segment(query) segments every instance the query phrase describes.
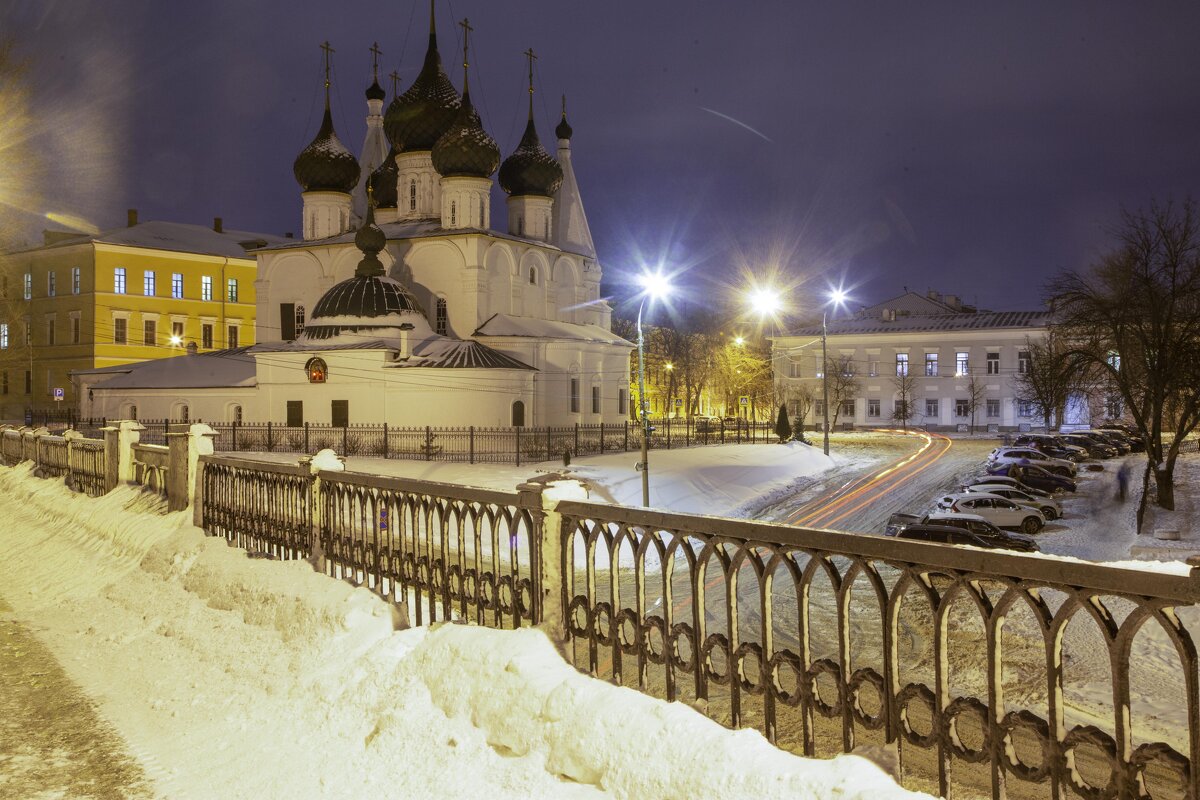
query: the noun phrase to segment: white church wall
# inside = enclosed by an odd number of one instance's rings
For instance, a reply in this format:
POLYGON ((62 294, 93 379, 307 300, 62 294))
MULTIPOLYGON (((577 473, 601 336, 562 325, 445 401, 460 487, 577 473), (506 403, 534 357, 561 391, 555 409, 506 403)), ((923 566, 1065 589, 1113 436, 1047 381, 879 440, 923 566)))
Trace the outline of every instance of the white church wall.
POLYGON ((89 416, 111 419, 134 418, 145 420, 178 419, 182 418, 182 407, 187 406, 187 419, 211 422, 231 422, 236 419, 235 408, 241 407, 243 421, 249 422, 261 419, 258 397, 253 387, 225 387, 208 389, 183 388, 143 389, 93 389, 89 416))
POLYGON ((327 250, 303 250, 297 249, 263 254, 259 258, 259 279, 256 283, 256 342, 280 341, 280 305, 284 303, 303 305, 309 312, 329 284, 327 267, 319 256, 327 250))
POLYGON ((471 306, 464 291, 463 280, 466 263, 459 239, 455 237, 417 241, 403 256, 401 272, 408 276, 407 280, 392 274, 411 288, 432 326, 436 324, 434 317, 437 297, 444 297, 447 301, 449 327, 447 335, 465 338, 477 327, 476 318, 477 310, 471 306))
POLYGON ((520 310, 515 313, 539 319, 557 319, 555 315, 547 313, 546 294, 546 283, 551 274, 547 260, 540 251, 529 249, 522 255, 514 284, 515 293, 518 297, 520 310))

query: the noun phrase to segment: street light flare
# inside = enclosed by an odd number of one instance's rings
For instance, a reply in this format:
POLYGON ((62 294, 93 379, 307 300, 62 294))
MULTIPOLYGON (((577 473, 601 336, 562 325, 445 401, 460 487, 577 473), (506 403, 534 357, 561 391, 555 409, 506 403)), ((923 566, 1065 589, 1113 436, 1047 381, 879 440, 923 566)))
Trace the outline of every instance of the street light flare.
POLYGON ((653 299, 661 298, 665 297, 671 293, 672 289, 669 278, 660 272, 645 272, 639 278, 639 282, 643 289, 644 294, 653 299))
POLYGON ((751 308, 764 316, 775 314, 782 310, 782 297, 777 291, 767 288, 755 288, 748 293, 748 297, 751 308))

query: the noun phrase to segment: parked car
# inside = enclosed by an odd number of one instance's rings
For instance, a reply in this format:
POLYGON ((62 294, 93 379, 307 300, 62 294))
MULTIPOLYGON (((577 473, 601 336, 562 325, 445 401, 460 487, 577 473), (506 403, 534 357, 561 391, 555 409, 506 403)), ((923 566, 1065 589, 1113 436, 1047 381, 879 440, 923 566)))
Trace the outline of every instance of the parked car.
POLYGON ((1069 444, 1060 437, 1052 434, 1021 434, 1014 441, 1015 446, 1022 446, 1033 447, 1052 457, 1070 460, 1076 463, 1090 458, 1086 449, 1078 446, 1069 444))
POLYGON ((944 512, 934 512, 925 515, 895 514, 889 519, 886 535, 907 539, 930 542, 952 544, 962 544, 988 548, 998 548, 1029 552, 1039 551, 1038 543, 1029 537, 1003 531, 977 515, 973 515, 944 512))
POLYGON ((964 491, 969 491, 972 487, 982 485, 1003 485, 1023 491, 1035 497, 1053 498, 1053 493, 1042 489, 1032 487, 1015 478, 1003 475, 986 475, 970 480, 963 487, 964 491))
POLYGON ((1103 459, 1117 456, 1117 450, 1112 445, 1079 433, 1071 433, 1062 437, 1070 443, 1086 448, 1091 457, 1103 459))
POLYGON ((943 510, 978 515, 1000 528, 1016 528, 1027 534, 1034 534, 1041 530, 1045 523, 1045 518, 1039 510, 1018 504, 1002 496, 979 492, 944 495, 936 501, 938 508, 943 510))
POLYGON ((1098 430, 1102 432, 1115 432, 1124 436, 1131 448, 1132 452, 1145 452, 1145 441, 1138 430, 1132 426, 1125 425, 1117 423, 1110 423, 1099 426, 1098 430))
POLYGON ((1075 492, 1077 487, 1074 480, 1064 476, 1052 474, 1032 464, 1023 465, 1014 463, 996 463, 988 466, 986 471, 991 475, 1003 475, 1015 478, 1026 485, 1051 492, 1062 491, 1075 492))
POLYGON ((1108 443, 1117 449, 1119 455, 1125 455, 1132 452, 1132 445, 1122 433, 1115 431, 1089 430, 1081 433, 1108 443))
POLYGON ((1062 507, 1058 501, 1042 493, 1035 495, 1029 491, 1002 484, 983 484, 964 487, 967 493, 982 493, 996 495, 1007 499, 1019 505, 1038 510, 1047 521, 1058 519, 1062 516, 1062 507))
POLYGON ((1031 462, 1052 473, 1072 477, 1076 474, 1077 467, 1074 462, 1064 459, 1053 458, 1038 450, 1030 447, 1000 447, 992 450, 988 457, 989 461, 994 463, 1009 462, 1022 463, 1031 462))
POLYGON ((715 433, 720 433, 722 426, 722 422, 720 418, 713 416, 697 416, 692 418, 693 429, 696 434, 715 433))

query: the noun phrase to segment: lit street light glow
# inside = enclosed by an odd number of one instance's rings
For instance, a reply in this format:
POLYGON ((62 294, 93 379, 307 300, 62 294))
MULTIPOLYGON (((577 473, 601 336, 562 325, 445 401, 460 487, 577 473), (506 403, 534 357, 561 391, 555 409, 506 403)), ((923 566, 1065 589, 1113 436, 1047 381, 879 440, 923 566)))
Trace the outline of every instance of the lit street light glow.
MULTIPOLYGON (((648 447, 650 428, 647 414, 648 408, 645 391, 645 373, 644 340, 642 324, 642 315, 647 299, 653 300, 667 297, 672 289, 669 279, 659 271, 643 273, 639 279, 643 289, 641 301, 639 305, 636 326, 639 370, 638 374, 640 417, 642 427, 641 460, 636 467, 641 473, 642 494, 643 506, 649 506, 649 482, 648 447)), ((666 368, 671 369, 669 363, 666 368)))
POLYGON ((169 343, 173 346, 180 346, 182 343, 182 337, 177 335, 173 335, 169 337, 169 343))

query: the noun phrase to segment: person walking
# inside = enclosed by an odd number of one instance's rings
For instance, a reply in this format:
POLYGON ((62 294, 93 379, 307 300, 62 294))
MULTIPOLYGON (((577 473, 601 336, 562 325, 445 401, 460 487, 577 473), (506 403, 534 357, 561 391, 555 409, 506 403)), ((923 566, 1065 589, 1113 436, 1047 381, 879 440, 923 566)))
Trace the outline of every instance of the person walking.
POLYGON ((1130 469, 1128 461, 1124 461, 1121 465, 1117 472, 1118 498, 1121 502, 1125 501, 1127 497, 1128 486, 1130 474, 1130 469))

